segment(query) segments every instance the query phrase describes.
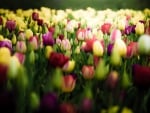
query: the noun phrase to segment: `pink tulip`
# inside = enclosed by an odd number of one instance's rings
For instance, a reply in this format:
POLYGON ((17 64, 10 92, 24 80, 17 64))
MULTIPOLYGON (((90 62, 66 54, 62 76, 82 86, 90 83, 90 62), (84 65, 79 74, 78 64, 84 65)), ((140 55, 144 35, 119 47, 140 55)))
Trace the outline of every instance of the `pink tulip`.
POLYGON ((92 79, 94 76, 94 66, 86 65, 85 64, 82 68, 82 72, 83 78, 88 79, 92 79))

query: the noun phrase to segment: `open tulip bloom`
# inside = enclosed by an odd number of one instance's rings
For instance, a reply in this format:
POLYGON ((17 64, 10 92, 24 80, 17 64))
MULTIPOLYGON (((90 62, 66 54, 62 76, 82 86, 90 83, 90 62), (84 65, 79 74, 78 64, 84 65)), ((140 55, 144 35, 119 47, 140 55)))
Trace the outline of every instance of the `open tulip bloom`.
POLYGON ((150 9, 147 9, 139 11, 128 9, 114 11, 110 9, 104 10, 96 10, 91 8, 76 10, 69 9, 63 10, 58 10, 42 7, 39 9, 34 9, 26 10, 18 9, 17 11, 13 11, 5 9, 0 9, 0 112, 9 113, 150 113, 149 105, 150 103, 150 9))

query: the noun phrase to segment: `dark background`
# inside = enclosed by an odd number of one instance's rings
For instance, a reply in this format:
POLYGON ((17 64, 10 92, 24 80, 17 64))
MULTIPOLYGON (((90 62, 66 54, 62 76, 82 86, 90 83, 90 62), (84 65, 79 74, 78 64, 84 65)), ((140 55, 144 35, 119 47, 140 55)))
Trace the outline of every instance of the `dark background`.
POLYGON ((97 9, 104 9, 108 8, 115 9, 127 8, 132 9, 137 9, 142 10, 140 9, 150 8, 150 0, 0 0, 0 8, 14 9, 13 10, 20 8, 24 9, 35 8, 40 8, 41 6, 50 7, 48 8, 63 9, 68 8, 77 9, 82 8, 84 9, 89 6, 94 8, 97 9))

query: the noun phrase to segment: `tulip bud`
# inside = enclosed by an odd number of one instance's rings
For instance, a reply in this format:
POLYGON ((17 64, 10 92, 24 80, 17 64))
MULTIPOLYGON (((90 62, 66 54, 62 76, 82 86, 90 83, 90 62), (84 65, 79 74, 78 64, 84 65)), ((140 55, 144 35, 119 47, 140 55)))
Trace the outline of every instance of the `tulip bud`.
POLYGON ((95 75, 96 78, 100 80, 104 80, 107 76, 107 74, 109 70, 109 65, 106 66, 105 61, 104 60, 100 60, 96 68, 95 75))
POLYGON ((84 65, 82 68, 82 74, 85 80, 86 79, 92 79, 94 76, 94 66, 92 66, 84 65))
POLYGON ((111 23, 104 23, 101 27, 102 32, 105 34, 109 34, 110 33, 111 23))
POLYGON ((54 87, 59 88, 61 87, 63 79, 62 72, 59 68, 55 68, 57 69, 55 70, 51 80, 52 80, 52 83, 54 87))
POLYGON ((114 47, 118 52, 120 56, 126 56, 127 50, 127 49, 126 45, 124 41, 120 39, 117 39, 115 42, 113 49, 114 47))
POLYGON ((63 75, 62 87, 62 91, 65 92, 72 92, 74 89, 75 88, 76 80, 73 76, 74 75, 65 75, 64 77, 63 75))
POLYGON ((110 89, 114 89, 117 85, 119 78, 118 72, 116 71, 111 71, 108 76, 107 79, 106 83, 107 85, 110 89))
POLYGON ((47 59, 49 58, 51 53, 53 50, 52 46, 46 46, 45 51, 45 55, 47 59))
POLYGON ((27 49, 25 41, 17 41, 16 48, 17 53, 18 52, 24 53, 28 50, 27 49))
POLYGON ((59 107, 59 108, 60 111, 58 112, 63 113, 76 113, 76 111, 75 106, 70 103, 64 103, 66 102, 62 103, 61 103, 59 107))
POLYGON ((8 70, 8 74, 9 78, 13 78, 12 79, 16 78, 17 74, 18 74, 18 70, 20 65, 20 63, 16 56, 12 56, 10 60, 9 69, 8 70))
POLYGON ((0 42, 0 47, 6 47, 10 49, 11 52, 12 48, 12 42, 10 40, 6 39, 5 39, 1 41, 0 42))
POLYGON ((11 31, 15 30, 16 26, 16 22, 13 20, 7 20, 6 24, 6 28, 11 32, 11 31))
POLYGON ((38 48, 38 37, 37 36, 33 36, 31 37, 30 37, 29 41, 30 49, 33 50, 37 50, 38 48))
POLYGON ((123 88, 129 88, 127 87, 131 86, 131 79, 130 81, 129 76, 125 70, 124 71, 122 76, 121 83, 123 88))
POLYGON ((114 48, 110 57, 110 63, 115 66, 120 66, 122 61, 121 57, 117 50, 114 48))
POLYGON ((0 41, 3 41, 4 39, 3 35, 0 35, 0 41))
POLYGON ((117 39, 121 39, 122 34, 121 36, 121 31, 117 29, 113 29, 115 30, 112 30, 110 37, 110 40, 113 44, 117 39))
POLYGON ((93 47, 93 54, 96 56, 102 56, 104 51, 102 45, 100 41, 96 40, 95 42, 94 40, 93 47))
POLYGON ((134 112, 130 109, 126 107, 124 107, 121 112, 122 113, 132 113, 134 112))
POLYGON ((126 21, 122 19, 123 20, 118 21, 118 26, 117 24, 118 28, 118 29, 123 30, 124 30, 126 25, 126 21))
POLYGON ((30 106, 32 110, 36 110, 39 106, 40 104, 40 100, 38 95, 34 92, 33 91, 30 95, 30 106))
POLYGON ((12 42, 12 44, 16 44, 17 41, 16 36, 14 33, 13 36, 11 40, 12 42))
POLYGON ((140 37, 138 41, 138 50, 140 54, 150 55, 150 36, 148 35, 144 35, 140 36, 140 37))
MULTIPOLYGON (((27 35, 23 32, 19 32, 19 34, 17 38, 19 41, 25 41, 25 37, 26 39, 25 35, 27 35)), ((28 32, 28 31, 27 30, 27 32, 28 32)))
POLYGON ((1 47, 0 50, 0 64, 9 65, 10 60, 11 56, 10 50, 9 49, 5 47, 1 47))
POLYGON ((68 72, 72 72, 74 70, 75 66, 75 61, 73 60, 69 60, 69 61, 65 63, 63 67, 63 71, 68 72))
POLYGON ((34 64, 35 60, 35 55, 34 51, 31 51, 29 54, 29 60, 31 64, 34 64))
POLYGON ((27 29, 25 32, 25 36, 27 40, 28 39, 33 36, 33 33, 31 29, 27 29))
POLYGON ((144 34, 144 24, 140 22, 139 21, 136 25, 135 30, 136 34, 140 35, 144 34))
POLYGON ((21 65, 22 64, 23 64, 25 60, 25 54, 17 52, 13 55, 17 57, 21 65))

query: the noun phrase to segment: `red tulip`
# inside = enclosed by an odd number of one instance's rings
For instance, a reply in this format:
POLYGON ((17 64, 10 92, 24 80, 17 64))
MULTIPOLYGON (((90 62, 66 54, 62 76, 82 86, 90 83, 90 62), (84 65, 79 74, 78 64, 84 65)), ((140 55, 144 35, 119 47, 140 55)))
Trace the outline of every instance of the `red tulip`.
POLYGON ((70 92, 74 90, 76 82, 76 77, 75 79, 73 75, 65 75, 64 77, 63 75, 62 89, 63 92, 70 92))
POLYGON ((86 44, 84 48, 82 49, 87 52, 91 52, 93 48, 93 44, 96 39, 94 38, 90 39, 88 39, 86 40, 86 44))
POLYGON ((94 66, 92 66, 84 65, 82 68, 82 74, 85 79, 92 79, 94 76, 94 66))
POLYGON ((53 35, 55 31, 55 28, 52 26, 48 28, 48 31, 52 33, 53 35))
POLYGON ((109 34, 110 32, 111 24, 109 23, 104 23, 101 27, 102 32, 105 34, 109 34))
POLYGON ((132 71, 134 84, 139 87, 146 88, 150 87, 150 67, 146 66, 138 65, 140 64, 135 64, 134 66, 133 64, 132 71))
POLYGON ((128 46, 127 47, 127 52, 126 56, 129 57, 129 58, 138 54, 138 47, 137 42, 130 42, 128 46))
POLYGON ((43 19, 37 19, 37 22, 39 26, 42 26, 43 24, 43 19))
POLYGON ((70 103, 61 103, 59 109, 60 109, 60 113, 76 113, 76 110, 74 105, 70 103))
POLYGON ((1 16, 0 17, 0 25, 4 24, 3 23, 3 20, 1 16))
POLYGON ((65 63, 67 63, 69 61, 69 57, 68 57, 61 53, 53 52, 51 54, 50 53, 49 62, 52 66, 57 67, 63 67, 65 63))
POLYGON ((37 12, 33 12, 32 15, 32 19, 36 21, 39 19, 39 14, 37 12))
POLYGON ((6 24, 6 28, 11 32, 11 31, 15 30, 16 26, 16 22, 13 20, 7 20, 6 24))

